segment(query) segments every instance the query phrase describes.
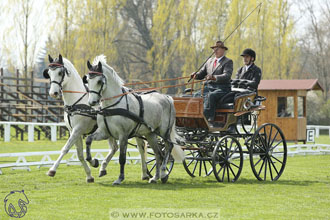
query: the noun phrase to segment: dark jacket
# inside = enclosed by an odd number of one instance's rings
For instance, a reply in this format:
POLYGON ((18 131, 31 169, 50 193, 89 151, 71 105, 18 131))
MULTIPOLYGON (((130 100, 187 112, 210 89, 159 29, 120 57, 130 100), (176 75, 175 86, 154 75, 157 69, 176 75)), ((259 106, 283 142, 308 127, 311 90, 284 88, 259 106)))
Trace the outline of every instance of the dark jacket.
POLYGON ((233 70, 233 61, 230 59, 224 56, 217 64, 215 68, 213 68, 213 65, 216 58, 210 58, 201 69, 200 71, 196 73, 196 79, 204 79, 207 75, 211 75, 215 76, 216 80, 215 81, 211 80, 208 83, 216 85, 223 85, 225 86, 229 85, 230 87, 230 82, 233 70))
POLYGON ((262 73, 260 68, 254 64, 253 63, 245 73, 245 66, 239 68, 236 74, 236 79, 242 79, 247 80, 247 86, 255 91, 257 91, 259 83, 260 83, 262 73))

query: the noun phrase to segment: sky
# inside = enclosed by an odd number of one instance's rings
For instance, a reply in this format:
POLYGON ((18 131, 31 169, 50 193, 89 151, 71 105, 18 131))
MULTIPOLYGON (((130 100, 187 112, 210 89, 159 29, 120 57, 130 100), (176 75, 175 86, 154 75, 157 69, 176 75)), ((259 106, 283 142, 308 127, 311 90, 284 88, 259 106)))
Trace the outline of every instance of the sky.
MULTIPOLYGON (((23 65, 17 61, 15 62, 20 55, 20 51, 22 51, 23 46, 21 34, 19 30, 19 26, 15 22, 15 15, 17 12, 17 7, 13 7, 15 1, 11 0, 0 0, 0 11, 4 13, 0 13, 0 66, 6 68, 7 60, 8 58, 12 59, 17 66, 23 65), (9 55, 5 48, 8 47, 11 52, 9 55)), ((38 22, 40 24, 37 26, 29 26, 29 36, 32 36, 27 40, 30 42, 36 41, 36 51, 35 55, 33 59, 37 60, 38 56, 42 53, 41 48, 44 48, 50 28, 49 24, 51 21, 51 17, 55 17, 55 13, 50 13, 47 8, 46 1, 44 0, 34 0, 33 9, 31 15, 31 24, 38 22), (43 33, 40 35, 33 35, 33 33, 43 33)), ((21 19, 24 17, 20 14, 17 19, 21 19)))
MULTIPOLYGON (((22 50, 22 45, 18 42, 22 42, 18 30, 18 26, 14 26, 14 19, 15 9, 17 12, 17 8, 8 9, 8 5, 12 5, 14 0, 0 0, 0 11, 4 13, 0 13, 0 66, 6 68, 7 64, 7 59, 8 57, 15 61, 19 55, 19 51, 22 50), (12 53, 8 55, 4 50, 4 46, 9 46, 12 53)), ((45 43, 49 34, 51 34, 51 25, 55 23, 53 21, 56 17, 55 10, 50 10, 50 8, 47 8, 47 2, 50 2, 50 0, 34 0, 33 12, 32 17, 32 22, 39 20, 40 25, 35 32, 42 33, 34 37, 34 39, 37 39, 36 52, 34 58, 41 57, 44 55, 45 51, 41 49, 45 47, 45 43)), ((306 28, 309 22, 308 18, 302 11, 300 6, 301 4, 301 0, 288 0, 291 5, 291 9, 290 13, 297 22, 296 25, 297 34, 302 34, 306 28)), ((312 2, 317 4, 327 0, 315 0, 312 2)), ((20 62, 16 62, 16 65, 20 66, 20 62)), ((31 33, 33 33, 32 28, 30 28, 31 33)), ((318 12, 322 10, 317 9, 318 12)))

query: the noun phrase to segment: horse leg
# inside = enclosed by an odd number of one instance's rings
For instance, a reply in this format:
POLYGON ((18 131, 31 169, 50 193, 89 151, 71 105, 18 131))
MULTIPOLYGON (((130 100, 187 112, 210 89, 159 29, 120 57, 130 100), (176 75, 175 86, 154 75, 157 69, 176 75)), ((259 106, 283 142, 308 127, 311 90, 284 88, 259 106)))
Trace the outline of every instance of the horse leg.
POLYGON ((145 147, 145 144, 143 139, 139 138, 135 138, 137 145, 141 158, 142 175, 142 180, 149 180, 149 176, 147 173, 146 154, 145 154, 147 150, 145 147))
POLYGON ((90 135, 86 138, 86 161, 88 161, 92 167, 97 168, 99 165, 99 163, 97 159, 92 159, 91 152, 91 147, 90 147, 92 143, 93 139, 93 137, 94 136, 90 135))
POLYGON ((99 172, 99 177, 105 176, 107 173, 106 168, 108 164, 111 160, 113 156, 117 151, 118 150, 118 146, 116 140, 112 138, 109 138, 108 141, 110 149, 110 150, 106 157, 103 161, 99 172))
POLYGON ((128 141, 127 137, 121 137, 119 141, 120 145, 120 153, 119 157, 120 169, 120 174, 117 180, 113 182, 113 185, 120 185, 122 181, 123 181, 125 177, 124 176, 124 170, 126 161, 126 157, 127 145, 128 141))
POLYGON ((84 159, 83 150, 83 144, 81 136, 80 138, 78 138, 75 144, 77 149, 77 155, 85 170, 87 177, 87 179, 86 179, 88 183, 94 182, 94 178, 91 176, 91 172, 90 168, 84 159))
POLYGON ((165 144, 165 157, 162 164, 161 169, 161 177, 160 175, 162 183, 166 183, 168 179, 167 165, 171 152, 173 148, 173 144, 169 142, 166 139, 165 144))
POLYGON ((91 151, 90 147, 93 141, 94 140, 98 141, 99 140, 103 140, 108 138, 109 136, 107 135, 99 129, 97 129, 93 134, 89 135, 86 139, 86 159, 93 167, 97 168, 99 165, 99 163, 97 159, 92 159, 91 152, 91 151))
POLYGON ((56 173, 56 171, 62 159, 69 151, 73 145, 74 144, 75 144, 77 140, 81 135, 78 131, 74 129, 72 132, 70 137, 66 143, 61 150, 61 154, 60 155, 53 165, 49 170, 47 174, 49 176, 54 177, 56 173))
POLYGON ((157 137, 154 133, 150 133, 149 135, 146 135, 146 137, 148 141, 154 152, 156 160, 156 171, 154 177, 149 180, 149 183, 156 183, 159 178, 160 174, 160 167, 162 158, 161 157, 161 153, 159 149, 157 137))

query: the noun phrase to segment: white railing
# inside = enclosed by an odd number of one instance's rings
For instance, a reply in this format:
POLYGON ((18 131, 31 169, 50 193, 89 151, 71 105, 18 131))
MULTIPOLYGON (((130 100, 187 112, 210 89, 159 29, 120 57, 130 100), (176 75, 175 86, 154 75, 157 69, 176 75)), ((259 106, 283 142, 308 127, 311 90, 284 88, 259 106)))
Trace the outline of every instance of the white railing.
POLYGON ((29 142, 33 142, 34 140, 34 126, 49 126, 51 129, 51 141, 56 141, 57 139, 57 127, 60 126, 65 126, 65 124, 64 122, 60 123, 47 123, 29 122, 14 122, 0 121, 0 125, 4 125, 4 140, 5 142, 9 142, 11 137, 10 132, 11 128, 10 130, 11 125, 23 125, 28 126, 28 140, 29 142))
MULTIPOLYGON (((51 166, 55 161, 51 159, 50 155, 59 155, 62 151, 46 151, 44 152, 31 152, 9 153, 4 153, 0 154, 0 158, 17 158, 15 163, 0 163, 0 174, 2 174, 2 168, 23 169, 31 172, 30 166, 37 166, 37 168, 47 166, 51 166), (30 157, 33 156, 42 156, 42 159, 39 161, 27 161, 26 157, 30 157)), ((322 144, 305 144, 301 145, 287 145, 287 156, 306 155, 319 155, 330 154, 330 145, 322 144)), ((78 159, 76 150, 70 150, 68 154, 72 156, 67 160, 62 160, 61 163, 65 163, 68 165, 82 165, 78 159)), ((126 157, 127 163, 131 162, 135 164, 141 161, 140 156, 136 148, 128 148, 127 151, 129 153, 133 152, 136 155, 130 155, 126 157)), ((104 156, 103 153, 107 154, 110 151, 107 149, 92 149, 91 152, 95 154, 94 158, 98 159, 100 162, 104 160, 104 156)), ((119 162, 118 155, 111 159, 117 163, 119 162)), ((244 153, 244 159, 248 159, 249 155, 244 153)), ((148 160, 152 159, 150 154, 148 156, 148 160)), ((242 150, 247 150, 245 146, 242 150)), ((148 148, 148 153, 152 149, 148 148)))
MULTIPOLYGON (((31 171, 30 166, 37 166, 37 168, 44 167, 50 167, 56 161, 51 159, 51 155, 60 155, 62 151, 45 151, 43 152, 30 152, 8 153, 4 153, 0 154, 0 161, 2 157, 3 158, 16 158, 16 162, 12 163, 0 163, 0 174, 2 174, 2 168, 12 168, 12 170, 21 169, 31 171), (42 159, 39 161, 29 161, 25 158, 32 156, 42 156, 42 159)), ((129 155, 126 158, 126 163, 136 163, 140 162, 141 158, 138 153, 138 149, 134 148, 128 148, 127 151, 129 155), (129 154, 135 152, 136 156, 129 154)), ((64 163, 70 165, 81 165, 80 161, 79 161, 76 150, 70 150, 68 153, 70 157, 69 159, 60 161, 62 165, 64 163)), ((95 154, 93 158, 98 159, 100 162, 104 160, 104 156, 103 153, 107 154, 109 151, 109 149, 91 149, 91 152, 95 154)), ((119 162, 119 156, 112 157, 112 161, 119 162)), ((152 159, 150 154, 147 159, 152 159)), ((148 147, 148 153, 150 150, 148 147)))
POLYGON ((329 134, 329 138, 330 136, 330 126, 326 126, 314 125, 307 125, 307 129, 314 129, 316 132, 316 137, 319 137, 320 130, 328 130, 329 134))
MULTIPOLYGON (((4 125, 4 141, 9 143, 10 139, 10 129, 11 125, 23 125, 28 126, 28 141, 33 143, 34 139, 34 126, 49 126, 51 129, 51 141, 56 141, 57 139, 57 135, 56 137, 57 131, 57 127, 60 126, 65 126, 65 122, 57 123, 48 123, 28 122, 16 122, 0 121, 0 125, 4 125)), ((316 137, 319 137, 320 131, 321 130, 328 130, 329 132, 329 138, 330 136, 330 126, 311 125, 307 125, 307 129, 315 129, 316 133, 316 137)), ((238 129, 241 130, 241 126, 238 126, 238 129)), ((246 125, 247 129, 251 127, 246 125)))

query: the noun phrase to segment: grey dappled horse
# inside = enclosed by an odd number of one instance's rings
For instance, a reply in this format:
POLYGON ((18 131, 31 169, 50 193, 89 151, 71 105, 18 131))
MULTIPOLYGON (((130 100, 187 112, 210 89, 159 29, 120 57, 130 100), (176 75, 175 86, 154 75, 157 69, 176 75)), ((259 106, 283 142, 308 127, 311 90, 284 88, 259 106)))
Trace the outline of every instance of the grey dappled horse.
MULTIPOLYGON (((67 154, 71 147, 75 144, 77 149, 77 155, 85 170, 87 177, 87 182, 94 182, 94 179, 91 175, 90 169, 83 157, 83 146, 82 137, 84 134, 88 134, 96 130, 96 116, 88 115, 88 108, 90 108, 88 104, 88 94, 82 80, 77 71, 71 62, 60 55, 54 60, 49 54, 49 68, 44 70, 43 74, 45 78, 50 79, 51 83, 49 93, 51 97, 59 99, 63 94, 63 99, 66 111, 64 113, 64 118, 66 125, 70 132, 70 137, 62 149, 60 155, 48 172, 48 175, 52 177, 55 176, 58 167, 63 157, 67 154), (87 112, 83 112, 84 109, 87 109, 87 112)), ((100 176, 105 175, 105 169, 114 154, 118 149, 117 143, 113 138, 109 137, 108 141, 110 147, 110 151, 103 162, 100 171, 100 176)), ((148 178, 144 156, 141 155, 143 171, 142 179, 148 178)), ((141 139, 137 140, 139 151, 143 151, 144 142, 141 139)), ((87 155, 87 160, 91 161, 90 155, 87 155)), ((95 160, 93 160, 94 164, 95 160)))
POLYGON ((157 92, 141 95, 130 93, 128 89, 123 86, 124 82, 112 68, 106 63, 105 56, 101 55, 96 57, 92 66, 88 60, 89 75, 84 78, 88 80, 89 92, 89 104, 93 106, 101 102, 101 109, 97 117, 98 128, 95 133, 88 137, 86 143, 95 140, 99 140, 106 139, 112 136, 119 141, 120 153, 119 159, 120 165, 120 173, 119 178, 112 184, 120 184, 124 179, 124 168, 126 160, 127 142, 129 138, 134 136, 141 137, 145 137, 154 151, 156 159, 156 172, 153 178, 149 180, 150 183, 155 182, 161 177, 162 182, 166 182, 168 178, 166 171, 166 167, 171 151, 174 159, 181 161, 184 159, 184 154, 181 148, 176 145, 173 146, 176 137, 175 124, 175 109, 172 97, 157 92), (162 137, 165 143, 165 158, 161 157, 160 149, 157 143, 157 136, 162 137), (107 97, 114 97, 108 99, 107 97))

